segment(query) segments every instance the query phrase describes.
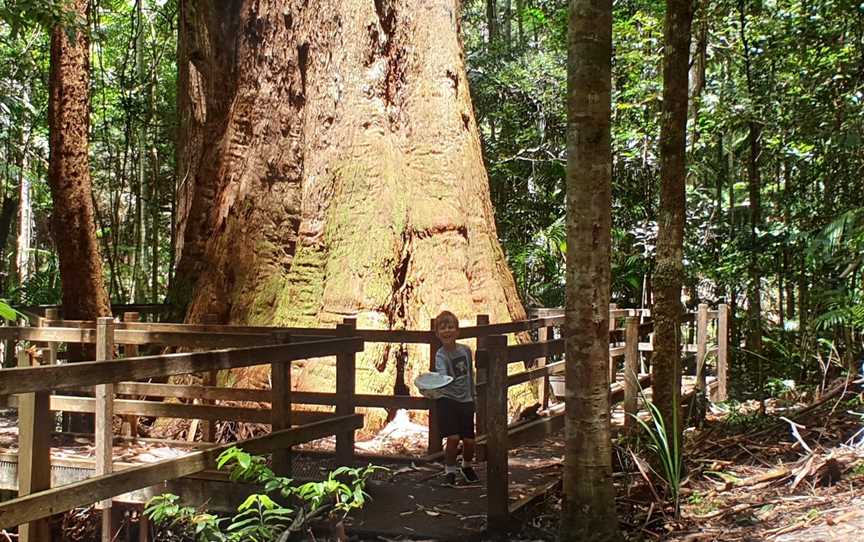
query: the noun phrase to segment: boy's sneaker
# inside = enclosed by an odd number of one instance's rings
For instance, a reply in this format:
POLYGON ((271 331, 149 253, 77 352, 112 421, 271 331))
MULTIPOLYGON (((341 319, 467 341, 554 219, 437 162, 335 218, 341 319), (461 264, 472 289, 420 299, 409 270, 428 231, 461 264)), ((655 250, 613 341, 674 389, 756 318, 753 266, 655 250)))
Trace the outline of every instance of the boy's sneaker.
POLYGON ((445 474, 445 485, 449 485, 453 486, 456 485, 456 473, 454 472, 449 472, 445 474))
POLYGON ((480 481, 479 477, 475 471, 471 466, 464 466, 460 469, 463 477, 467 483, 476 483, 480 481))

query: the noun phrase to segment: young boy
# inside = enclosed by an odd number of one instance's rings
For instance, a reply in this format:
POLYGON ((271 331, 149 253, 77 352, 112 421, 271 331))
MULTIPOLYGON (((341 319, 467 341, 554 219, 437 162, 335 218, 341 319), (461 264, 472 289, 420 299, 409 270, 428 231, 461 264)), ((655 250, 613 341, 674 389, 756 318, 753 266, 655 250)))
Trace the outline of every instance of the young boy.
POLYGON ((453 376, 453 381, 441 390, 442 398, 438 400, 439 423, 442 435, 446 437, 445 454, 445 476, 448 484, 455 484, 458 473, 468 483, 479 483, 479 478, 472 466, 475 451, 474 404, 474 382, 471 349, 455 342, 459 332, 459 321, 452 312, 444 311, 435 318, 435 332, 442 345, 437 352, 435 361, 436 373, 453 376), (457 468, 458 446, 462 440, 462 468, 457 468))

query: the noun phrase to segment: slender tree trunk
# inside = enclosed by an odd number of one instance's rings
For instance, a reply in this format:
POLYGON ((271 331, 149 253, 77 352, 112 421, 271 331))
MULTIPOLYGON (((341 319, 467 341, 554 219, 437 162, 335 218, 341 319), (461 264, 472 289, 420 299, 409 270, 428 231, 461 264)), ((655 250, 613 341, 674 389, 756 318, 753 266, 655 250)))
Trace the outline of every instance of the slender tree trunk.
MULTIPOLYGON (((0 207, 0 256, 3 256, 4 263, 7 258, 5 259, 8 240, 19 208, 19 200, 17 196, 6 193, 4 198, 0 207)), ((9 288, 15 283, 11 281, 3 286, 9 288)), ((17 260, 17 251, 14 258, 17 260)))
MULTIPOLYGON (((138 125, 135 130, 136 158, 136 165, 135 169, 137 197, 136 212, 136 233, 135 244, 136 264, 133 270, 133 280, 135 296, 134 302, 138 301, 145 302, 148 291, 147 285, 148 265, 147 255, 149 238, 147 224, 148 208, 149 188, 146 166, 148 160, 146 127, 149 122, 149 110, 145 110, 144 118, 138 119, 138 125)), ((145 32, 145 19, 144 14, 145 0, 137 0, 136 18, 137 22, 137 30, 135 44, 135 62, 137 81, 139 88, 145 88, 146 71, 144 62, 145 32)))
MULTIPOLYGON (((724 135, 721 131, 717 138, 717 153, 716 157, 717 171, 714 220, 717 225, 717 231, 721 231, 724 218, 723 209, 723 190, 727 183, 728 177, 727 162, 725 157, 724 144, 724 135)), ((718 234, 713 241, 713 252, 715 260, 719 262, 721 258, 723 243, 729 241, 718 234)), ((724 290, 721 282, 718 287, 721 293, 724 290)))
POLYGON ((701 0, 699 4, 700 17, 698 19, 696 39, 694 46, 693 62, 690 71, 690 96, 691 104, 689 109, 692 122, 691 150, 695 148, 700 138, 698 119, 702 95, 706 82, 707 51, 708 37, 708 15, 707 10, 708 4, 707 0, 701 0))
MULTIPOLYGON (((149 228, 150 236, 151 270, 150 274, 151 294, 151 302, 155 303, 159 303, 159 230, 160 206, 158 177, 159 167, 159 158, 155 145, 151 150, 150 154, 151 158, 151 177, 150 188, 151 188, 149 209, 151 214, 150 219, 151 227, 149 228)), ((152 110, 152 98, 150 102, 152 110)))
POLYGON ((517 33, 517 40, 519 47, 524 46, 524 32, 522 16, 523 16, 524 4, 524 0, 516 0, 516 11, 517 33))
POLYGON ((29 281, 30 273, 29 261, 31 249, 32 227, 33 218, 32 213, 30 180, 27 175, 26 149, 22 147, 22 155, 21 168, 19 173, 18 216, 18 233, 16 247, 16 274, 19 288, 29 281))
POLYGON ((778 277, 778 284, 777 288, 778 294, 778 307, 779 326, 781 330, 785 329, 785 323, 786 319, 785 310, 786 305, 785 302, 785 254, 780 254, 777 259, 778 277))
MULTIPOLYGON (((26 284, 30 275, 29 263, 31 250, 32 226, 33 220, 31 198, 31 185, 28 176, 29 166, 27 152, 30 136, 22 126, 21 133, 21 148, 19 160, 18 213, 18 234, 16 244, 15 272, 19 288, 26 284)), ((25 95, 25 101, 30 99, 25 95)))
POLYGON ((798 287, 798 305, 799 337, 803 338, 809 325, 809 282, 807 276, 807 270, 806 259, 804 251, 799 249, 799 264, 798 287))
MULTIPOLYGON (((95 232, 88 153, 89 101, 88 87, 89 73, 89 50, 85 24, 81 24, 71 40, 68 30, 58 26, 52 30, 48 117, 50 154, 48 176, 53 201, 52 230, 58 254, 62 286, 62 299, 65 318, 75 320, 93 320, 99 316, 110 315, 110 305, 103 281, 102 268, 95 232)), ((86 21, 88 0, 75 0, 69 4, 81 21, 86 21)))
POLYGON ((512 15, 511 0, 504 0, 503 18, 502 16, 503 23, 504 45, 509 50, 512 46, 512 15))
POLYGON ((615 492, 611 476, 611 455, 608 364, 609 346, 608 336, 610 288, 611 222, 611 104, 612 0, 571 0, 569 7, 568 56, 568 111, 566 319, 563 332, 566 343, 566 385, 564 499, 559 537, 563 541, 622 541, 615 506, 615 492))
MULTIPOLYGON (((446 307, 467 322, 482 312, 496 323, 525 316, 499 243, 458 36, 459 1, 321 1, 312 10, 303 2, 272 3, 249 0, 214 2, 201 0, 181 2, 179 57, 181 123, 178 154, 178 261, 173 300, 189 299, 187 321, 199 321, 204 314, 215 313, 225 322, 312 326, 331 325, 356 315, 359 328, 427 328, 430 318, 446 307)), ((391 392, 427 368, 420 349, 411 347, 402 382, 397 381, 398 352, 387 345, 369 345, 358 364, 358 390, 371 393, 391 392)), ((295 376, 300 389, 324 390, 334 382, 333 366, 310 363, 295 376)), ((235 373, 237 385, 267 382, 266 372, 252 369, 235 373)))
MULTIPOLYGON (((789 240, 784 240, 783 251, 783 272, 786 279, 785 283, 786 287, 786 314, 789 319, 795 318, 794 284, 792 267, 790 260, 790 251, 789 240)), ((790 206, 788 203, 790 200, 790 184, 789 163, 784 160, 783 167, 783 201, 785 202, 783 211, 784 223, 786 225, 790 224, 790 206)))
POLYGON ((759 243, 757 234, 762 222, 761 215, 761 179, 760 166, 762 129, 760 124, 751 121, 749 125, 748 143, 749 151, 747 164, 750 211, 748 278, 748 305, 747 350, 757 356, 762 353, 762 303, 761 272, 759 264, 759 243))
POLYGON ((688 98, 688 68, 693 10, 692 0, 668 0, 665 18, 664 33, 663 99, 660 144, 661 180, 660 206, 655 281, 654 329, 655 333, 653 361, 653 399, 663 417, 668 429, 672 430, 675 438, 680 440, 680 399, 681 371, 679 322, 682 315, 681 292, 683 273, 683 239, 685 215, 686 133, 688 98))
POLYGON ((497 0, 486 0, 486 16, 487 22, 488 42, 490 45, 495 43, 498 38, 498 30, 497 7, 497 0))
MULTIPOLYGON (((761 272, 759 268, 759 253, 757 231, 761 224, 761 173, 760 169, 762 126, 755 120, 749 120, 748 125, 748 151, 747 168, 749 192, 750 234, 748 270, 747 313, 747 349, 761 367, 762 337, 761 304, 761 272)), ((744 54, 744 64, 746 80, 751 102, 755 102, 755 87, 753 79, 750 50, 746 27, 746 2, 739 0, 738 4, 739 12, 740 32, 744 54)), ((756 115, 754 110, 751 114, 751 119, 756 115)))

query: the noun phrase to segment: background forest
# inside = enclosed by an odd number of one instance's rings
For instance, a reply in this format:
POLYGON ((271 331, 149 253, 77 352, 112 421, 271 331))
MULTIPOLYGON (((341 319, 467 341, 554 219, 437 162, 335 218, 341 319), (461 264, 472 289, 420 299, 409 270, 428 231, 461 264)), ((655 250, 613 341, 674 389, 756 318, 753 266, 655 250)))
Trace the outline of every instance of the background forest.
MULTIPOLYGON (((864 4, 856 0, 698 1, 691 52, 685 274, 687 304, 729 302, 733 311, 732 344, 744 343, 734 377, 740 395, 762 395, 782 380, 817 377, 831 363, 848 367, 858 362, 864 325, 861 264, 864 239, 864 149, 861 145, 864 99, 864 4)), ((564 302, 566 111, 567 2, 560 0, 464 0, 462 38, 499 233, 525 305, 560 306, 564 302)), ((165 302, 172 281, 175 191, 184 182, 175 173, 177 8, 177 0, 94 0, 87 25, 91 36, 91 170, 98 236, 112 302, 165 302)), ((63 14, 49 2, 0 1, 0 295, 16 305, 59 303, 59 269, 48 226, 52 205, 47 183, 49 35, 41 24, 63 14)), ((664 3, 650 0, 621 0, 614 2, 613 114, 613 301, 622 306, 650 306, 659 198, 659 131, 664 3)))

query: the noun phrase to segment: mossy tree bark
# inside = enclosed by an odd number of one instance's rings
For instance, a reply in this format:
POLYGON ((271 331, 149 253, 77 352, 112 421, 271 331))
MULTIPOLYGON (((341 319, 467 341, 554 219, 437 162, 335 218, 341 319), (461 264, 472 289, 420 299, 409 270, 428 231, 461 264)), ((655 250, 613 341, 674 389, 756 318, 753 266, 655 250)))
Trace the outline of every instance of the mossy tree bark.
POLYGON ((655 304, 653 309, 655 338, 652 362, 653 372, 653 399, 669 430, 680 439, 680 416, 676 411, 680 406, 681 372, 680 319, 682 315, 681 293, 683 274, 683 240, 685 213, 686 131, 688 100, 688 69, 693 11, 693 0, 668 0, 664 30, 664 77, 660 148, 661 173, 660 216, 658 228, 657 256, 655 274, 655 304))
POLYGON ((559 539, 563 541, 621 541, 615 506, 615 491, 612 482, 608 361, 609 351, 608 331, 611 269, 611 100, 612 0, 570 0, 568 48, 568 112, 566 321, 564 331, 566 343, 566 392, 564 502, 559 539))
POLYGON ((52 30, 49 90, 49 144, 50 152, 48 176, 53 204, 51 227, 58 254, 61 276, 64 318, 74 320, 93 320, 99 316, 110 316, 110 303, 103 280, 102 267, 96 236, 88 158, 89 102, 89 41, 86 33, 88 0, 75 0, 69 4, 82 24, 73 33, 58 25, 52 30))
MULTIPOLYGON (((218 1, 188 0, 181 2, 179 57, 180 108, 177 266, 174 301, 188 307, 187 321, 197 321, 207 312, 234 323, 328 326, 355 315, 361 328, 424 328, 440 309, 450 308, 466 323, 478 313, 490 313, 493 322, 525 317, 498 241, 459 39, 458 0, 322 1, 311 10, 306 1, 218 1)), ((428 364, 412 348, 408 367, 400 365, 403 352, 392 345, 369 346, 358 369, 358 392, 389 392, 409 381, 428 364)), ((296 373, 301 387, 308 389, 332 388, 332 374, 320 364, 310 364, 296 373)), ((263 380, 267 374, 243 370, 240 380, 263 380)))

